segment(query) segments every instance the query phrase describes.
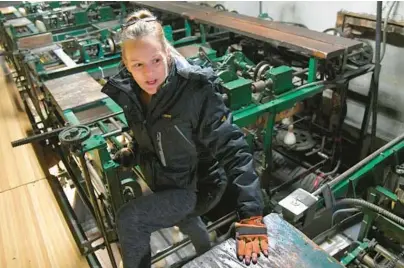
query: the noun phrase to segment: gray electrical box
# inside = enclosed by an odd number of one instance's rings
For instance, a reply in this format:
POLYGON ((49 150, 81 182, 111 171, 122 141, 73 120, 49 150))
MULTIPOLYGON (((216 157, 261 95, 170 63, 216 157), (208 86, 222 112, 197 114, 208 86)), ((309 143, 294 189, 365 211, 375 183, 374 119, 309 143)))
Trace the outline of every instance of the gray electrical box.
POLYGON ((279 204, 282 208, 282 213, 284 218, 294 222, 298 221, 311 206, 317 202, 318 198, 310 193, 300 188, 297 189, 288 196, 281 200, 279 204))

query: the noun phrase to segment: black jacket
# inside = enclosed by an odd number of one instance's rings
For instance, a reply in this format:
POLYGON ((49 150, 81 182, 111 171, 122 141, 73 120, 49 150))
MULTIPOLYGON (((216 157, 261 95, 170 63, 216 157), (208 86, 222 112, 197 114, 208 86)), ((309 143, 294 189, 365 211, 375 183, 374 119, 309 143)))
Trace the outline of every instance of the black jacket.
POLYGON ((122 108, 136 142, 134 150, 140 154, 139 163, 150 187, 155 191, 171 188, 186 188, 201 189, 205 185, 215 185, 223 182, 227 178, 237 196, 237 208, 240 219, 257 215, 262 215, 263 204, 259 178, 254 171, 252 155, 240 129, 231 123, 231 115, 229 109, 225 106, 221 96, 217 93, 214 73, 212 69, 208 68, 203 69, 198 66, 194 66, 183 60, 176 59, 163 86, 152 98, 146 112, 139 99, 140 88, 125 68, 118 74, 111 78, 101 91, 106 94, 122 108))

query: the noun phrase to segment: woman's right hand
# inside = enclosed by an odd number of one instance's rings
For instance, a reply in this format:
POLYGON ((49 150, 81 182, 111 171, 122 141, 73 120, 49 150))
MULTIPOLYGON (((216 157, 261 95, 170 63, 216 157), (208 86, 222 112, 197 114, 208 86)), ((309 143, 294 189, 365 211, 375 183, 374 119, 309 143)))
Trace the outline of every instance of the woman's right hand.
POLYGON ((135 156, 133 151, 129 148, 125 148, 127 147, 120 149, 114 156, 113 160, 120 165, 125 168, 132 168, 135 164, 135 156))

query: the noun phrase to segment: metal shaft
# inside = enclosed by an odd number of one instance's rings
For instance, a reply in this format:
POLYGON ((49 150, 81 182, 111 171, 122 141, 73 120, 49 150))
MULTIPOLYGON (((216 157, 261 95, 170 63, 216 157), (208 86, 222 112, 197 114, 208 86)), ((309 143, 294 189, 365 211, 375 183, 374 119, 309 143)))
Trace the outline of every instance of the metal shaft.
MULTIPOLYGON (((65 127, 54 129, 54 130, 43 133, 25 138, 11 142, 12 147, 16 147, 27 144, 39 141, 48 139, 54 137, 58 136, 57 135, 68 127, 70 127, 70 125, 65 127)), ((103 120, 122 114, 124 112, 117 112, 112 114, 111 114, 101 117, 97 118, 97 119, 82 123, 84 125, 90 125, 103 120)))
POLYGON ((372 111, 372 115, 371 148, 372 152, 375 147, 376 132, 377 122, 377 114, 378 98, 379 80, 381 65, 380 61, 381 43, 381 34, 382 12, 382 1, 377 1, 377 7, 376 24, 375 59, 375 73, 373 77, 374 81, 372 111))
POLYGON ((48 181, 59 205, 62 209, 62 211, 66 218, 69 227, 77 244, 79 247, 82 254, 86 255, 87 260, 92 267, 100 267, 100 264, 95 254, 91 252, 89 248, 84 248, 83 246, 88 240, 85 233, 78 222, 76 215, 73 210, 57 178, 52 176, 48 181))
POLYGON ((404 138, 404 133, 392 140, 388 143, 356 164, 337 177, 333 180, 324 185, 315 191, 313 194, 318 196, 326 186, 327 185, 331 187, 336 184, 345 179, 361 168, 368 163, 374 158, 399 142, 401 142, 404 138))
POLYGON ((394 267, 400 268, 404 268, 404 262, 398 258, 397 257, 397 256, 389 251, 383 247, 379 245, 376 245, 375 248, 376 251, 380 253, 386 258, 392 261, 393 261, 397 260, 394 267))
POLYGON ((104 242, 106 246, 109 257, 113 268, 117 268, 117 265, 112 251, 111 244, 109 243, 107 234, 104 223, 102 218, 100 209, 95 195, 93 186, 91 180, 90 174, 86 164, 86 162, 84 154, 80 153, 79 157, 81 166, 83 170, 85 180, 89 196, 90 196, 90 200, 94 209, 98 226, 103 236, 104 242))
POLYGON ((371 258, 367 253, 366 256, 365 254, 361 260, 362 263, 371 268, 375 268, 376 266, 375 262, 374 262, 373 258, 371 258))
MULTIPOLYGON (((118 129, 122 128, 121 127, 117 121, 113 118, 109 118, 109 121, 118 129)), ((128 139, 129 143, 130 142, 132 141, 132 137, 127 133, 126 132, 122 134, 128 139)))

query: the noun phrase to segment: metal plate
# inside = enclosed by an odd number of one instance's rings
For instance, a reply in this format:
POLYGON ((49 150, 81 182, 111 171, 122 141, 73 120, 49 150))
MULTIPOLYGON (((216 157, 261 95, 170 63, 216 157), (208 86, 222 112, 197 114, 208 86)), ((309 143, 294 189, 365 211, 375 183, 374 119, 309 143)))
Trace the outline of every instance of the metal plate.
POLYGON ((6 27, 10 25, 14 26, 15 27, 20 27, 25 26, 29 24, 32 24, 32 22, 28 19, 24 17, 20 18, 18 18, 6 21, 4 24, 6 27))
POLYGON ((84 123, 82 122, 87 122, 95 120, 98 118, 112 114, 113 114, 113 111, 108 108, 108 107, 104 105, 99 105, 101 106, 97 106, 86 109, 85 110, 76 112, 75 115, 79 121, 79 122, 84 123))
POLYGON ((120 25, 118 20, 112 20, 114 21, 110 21, 98 23, 94 24, 95 27, 99 29, 111 29, 119 25, 120 25))
POLYGON ((54 52, 63 63, 64 63, 66 67, 70 68, 75 67, 77 66, 76 62, 75 62, 66 54, 62 48, 58 48, 52 51, 54 51, 54 52))
POLYGON ((33 54, 34 54, 38 55, 42 53, 47 52, 54 50, 60 49, 60 46, 56 44, 50 44, 52 45, 37 47, 39 48, 32 49, 29 51, 33 54))
POLYGON ((236 247, 234 239, 229 239, 206 253, 183 266, 183 268, 226 268, 230 267, 235 268, 259 267, 262 268, 267 267, 278 268, 293 268, 297 267, 302 268, 322 267, 327 268, 339 268, 344 267, 335 259, 329 255, 317 245, 308 238, 302 233, 284 220, 277 214, 272 213, 266 216, 264 220, 268 230, 269 240, 269 257, 260 256, 256 265, 246 266, 237 259, 236 254, 236 247))
POLYGON ((87 73, 83 72, 51 80, 44 82, 45 87, 49 92, 60 111, 64 111, 68 109, 72 109, 88 105, 101 100, 108 97, 104 94, 101 91, 102 86, 98 83, 87 73))
POLYGON ((278 45, 299 51, 308 55, 323 59, 335 57, 351 51, 362 46, 362 43, 357 41, 346 38, 332 36, 327 34, 291 25, 287 25, 277 22, 273 22, 224 11, 219 11, 213 8, 196 5, 191 3, 175 2, 136 2, 136 5, 168 12, 182 16, 198 22, 210 25, 237 33, 259 40, 267 42, 276 42, 278 45))

